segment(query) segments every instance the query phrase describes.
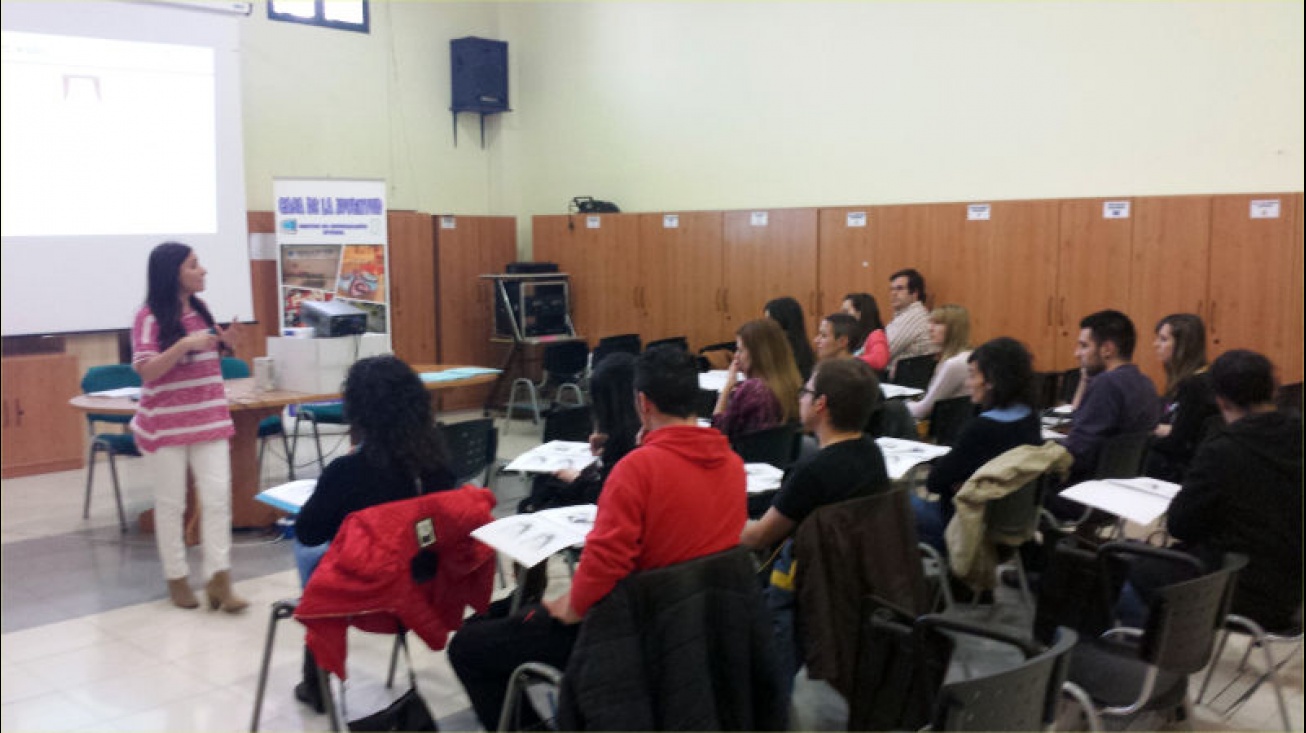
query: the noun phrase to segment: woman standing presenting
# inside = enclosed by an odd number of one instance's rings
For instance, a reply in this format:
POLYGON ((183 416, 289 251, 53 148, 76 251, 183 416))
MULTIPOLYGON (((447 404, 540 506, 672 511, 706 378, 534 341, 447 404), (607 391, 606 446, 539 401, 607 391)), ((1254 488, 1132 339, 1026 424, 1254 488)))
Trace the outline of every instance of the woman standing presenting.
POLYGON ((236 320, 226 329, 217 324, 198 294, 205 289, 205 271, 191 247, 173 241, 158 245, 149 256, 146 303, 137 311, 132 329, 133 366, 143 380, 140 402, 131 426, 153 477, 155 505, 155 536, 172 603, 187 610, 199 605, 189 585, 189 570, 183 533, 187 467, 193 472, 200 504, 204 573, 210 578, 205 587, 209 607, 235 613, 249 605, 234 593, 230 579, 231 505, 229 439, 234 433, 222 379, 220 346, 228 346, 240 334, 236 320))

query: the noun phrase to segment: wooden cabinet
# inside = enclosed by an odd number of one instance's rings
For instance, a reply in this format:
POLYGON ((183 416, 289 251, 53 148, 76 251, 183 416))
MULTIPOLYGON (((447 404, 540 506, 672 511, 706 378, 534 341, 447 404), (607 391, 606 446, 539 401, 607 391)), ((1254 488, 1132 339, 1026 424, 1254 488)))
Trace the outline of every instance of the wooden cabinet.
POLYGON ((69 354, 44 354, 0 358, 3 372, 0 381, 2 395, 2 461, 0 475, 6 478, 84 467, 84 444, 85 422, 81 415, 69 405, 69 400, 80 393, 77 358, 69 354))
POLYGON ((411 364, 439 362, 436 336, 436 321, 438 288, 434 287, 436 269, 434 236, 431 215, 413 211, 389 211, 387 217, 390 264, 390 327, 392 348, 396 356, 411 364))
MULTIPOLYGON (((1107 218, 1103 215, 1106 199, 1076 199, 1060 201, 1058 272, 1052 315, 1054 331, 1050 357, 1044 370, 1062 371, 1079 367, 1074 355, 1080 329, 1078 324, 1085 315, 1101 310, 1120 307, 1129 302, 1130 292, 1129 266, 1134 224, 1134 217, 1107 218)), ((1131 203, 1129 199, 1110 199, 1131 203)))
MULTIPOLYGON (((504 272, 508 264, 516 259, 516 217, 468 216, 427 216, 428 226, 434 225, 435 251, 435 289, 438 294, 438 321, 439 363, 447 364, 501 367, 506 355, 507 345, 491 343, 494 292, 489 281, 481 280, 479 275, 504 272)), ((478 407, 483 404, 489 387, 460 389, 441 396, 441 407, 446 410, 478 407)))
POLYGON ((641 318, 639 302, 639 214, 585 214, 580 215, 538 216, 533 218, 533 260, 554 262, 571 277, 572 317, 577 333, 592 344, 602 337, 626 333, 639 333, 641 318))
POLYGON ((645 342, 684 335, 694 350, 709 344, 732 340, 733 335, 726 322, 723 276, 724 256, 721 212, 690 212, 677 214, 655 213, 639 215, 638 255, 640 279, 637 301, 641 320, 639 330, 645 342))
POLYGON ((766 301, 787 295, 797 300, 808 315, 817 312, 817 216, 815 208, 736 211, 724 212, 724 295, 728 340, 743 323, 762 317, 766 301))

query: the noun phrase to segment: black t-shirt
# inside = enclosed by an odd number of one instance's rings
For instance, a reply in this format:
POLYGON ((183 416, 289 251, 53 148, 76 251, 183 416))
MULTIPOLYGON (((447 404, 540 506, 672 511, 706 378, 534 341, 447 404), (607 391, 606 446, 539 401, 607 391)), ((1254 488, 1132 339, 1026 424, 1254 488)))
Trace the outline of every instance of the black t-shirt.
MULTIPOLYGON (((305 504, 296 518, 295 530, 297 539, 303 544, 313 546, 331 541, 348 514, 355 511, 391 501, 411 498, 418 495, 416 482, 397 471, 382 471, 373 467, 361 453, 352 453, 333 460, 324 470, 318 479, 313 495, 305 504)), ((455 478, 445 468, 435 475, 424 477, 422 494, 454 488, 455 478)))
POLYGON ((800 523, 814 510, 824 505, 875 494, 889 489, 890 483, 882 453, 871 437, 865 435, 861 439, 844 441, 827 446, 811 458, 795 467, 774 498, 773 506, 788 519, 800 523))

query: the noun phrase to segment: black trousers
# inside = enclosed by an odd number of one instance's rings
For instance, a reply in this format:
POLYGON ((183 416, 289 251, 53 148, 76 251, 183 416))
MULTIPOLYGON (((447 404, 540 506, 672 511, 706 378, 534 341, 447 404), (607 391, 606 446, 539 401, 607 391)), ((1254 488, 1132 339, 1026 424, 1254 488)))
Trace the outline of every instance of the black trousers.
POLYGON ((496 731, 505 698, 507 685, 513 671, 525 662, 541 662, 561 669, 565 668, 580 629, 580 624, 564 624, 553 618, 543 606, 535 605, 522 608, 512 615, 502 616, 507 604, 498 604, 485 615, 470 618, 454 636, 448 648, 448 657, 471 702, 478 719, 487 731, 496 731))

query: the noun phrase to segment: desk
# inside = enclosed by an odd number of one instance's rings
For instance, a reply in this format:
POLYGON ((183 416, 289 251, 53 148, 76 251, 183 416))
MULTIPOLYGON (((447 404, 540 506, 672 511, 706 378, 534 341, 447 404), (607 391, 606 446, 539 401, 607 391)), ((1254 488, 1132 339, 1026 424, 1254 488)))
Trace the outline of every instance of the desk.
MULTIPOLYGON (((279 412, 287 405, 340 399, 340 393, 311 394, 284 390, 258 390, 252 378, 226 380, 225 386, 235 432, 230 441, 230 453, 233 527, 242 528, 268 527, 276 521, 278 511, 254 498, 261 488, 257 457, 258 427, 260 421, 279 412)), ((131 399, 98 397, 82 394, 69 401, 73 407, 87 413, 116 414, 135 414, 137 403, 131 399)), ((439 391, 490 383, 497 378, 498 374, 485 374, 454 380, 424 383, 433 394, 439 391)), ((457 367, 447 365, 411 365, 417 373, 440 371, 457 367)), ((141 529, 151 531, 153 524, 152 509, 141 516, 141 529)))

